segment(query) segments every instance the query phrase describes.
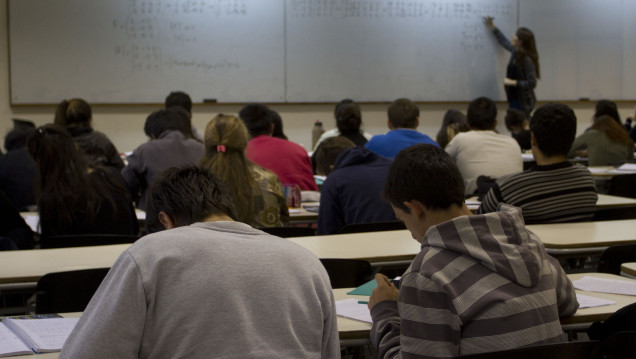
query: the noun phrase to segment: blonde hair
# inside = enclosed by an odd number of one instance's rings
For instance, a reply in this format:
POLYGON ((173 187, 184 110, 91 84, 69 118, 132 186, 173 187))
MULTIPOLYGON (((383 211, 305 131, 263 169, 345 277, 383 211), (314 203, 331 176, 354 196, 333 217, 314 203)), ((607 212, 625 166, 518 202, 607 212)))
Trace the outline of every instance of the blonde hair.
POLYGON ((234 116, 219 114, 210 121, 206 127, 204 139, 205 152, 199 164, 200 168, 208 170, 219 178, 229 189, 232 195, 237 214, 238 220, 249 224, 254 222, 253 189, 256 184, 252 172, 253 165, 245 156, 248 139, 248 132, 243 122, 234 116))

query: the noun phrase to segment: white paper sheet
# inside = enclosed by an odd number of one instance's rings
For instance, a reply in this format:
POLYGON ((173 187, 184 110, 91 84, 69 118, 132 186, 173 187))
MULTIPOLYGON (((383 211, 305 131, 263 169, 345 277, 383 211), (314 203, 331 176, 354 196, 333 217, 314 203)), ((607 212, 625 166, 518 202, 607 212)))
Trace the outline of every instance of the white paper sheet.
POLYGON ((611 305, 615 305, 616 302, 609 300, 604 299, 580 294, 577 294, 576 297, 579 304, 579 309, 589 308, 596 307, 611 305))
POLYGON ((606 293, 628 295, 636 295, 636 280, 631 280, 627 281, 590 277, 586 276, 572 283, 576 289, 589 291, 606 293))
POLYGON ((372 323, 372 321, 369 310, 367 304, 359 304, 357 299, 347 299, 343 300, 336 301, 336 307, 337 315, 340 316, 369 323, 372 323))

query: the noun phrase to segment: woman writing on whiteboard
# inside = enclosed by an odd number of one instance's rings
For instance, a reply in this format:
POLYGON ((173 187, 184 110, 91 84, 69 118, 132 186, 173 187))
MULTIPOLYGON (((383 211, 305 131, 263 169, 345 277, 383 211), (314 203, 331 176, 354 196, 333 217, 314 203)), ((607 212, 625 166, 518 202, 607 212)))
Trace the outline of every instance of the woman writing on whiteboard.
POLYGON ((485 21, 486 25, 492 29, 498 41, 504 48, 511 52, 511 57, 507 67, 504 83, 507 98, 509 103, 509 107, 520 110, 526 114, 527 118, 530 118, 530 114, 536 103, 536 98, 534 92, 540 73, 538 57, 534 35, 532 31, 524 27, 520 27, 512 37, 512 41, 509 41, 505 36, 494 24, 494 17, 486 16, 485 21))

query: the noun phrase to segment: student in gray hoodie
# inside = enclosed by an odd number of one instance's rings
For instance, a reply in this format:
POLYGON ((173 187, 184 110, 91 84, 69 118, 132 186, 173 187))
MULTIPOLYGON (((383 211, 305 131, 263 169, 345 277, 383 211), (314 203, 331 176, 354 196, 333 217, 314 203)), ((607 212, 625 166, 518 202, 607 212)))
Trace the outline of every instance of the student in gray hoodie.
POLYGON ((399 290, 381 274, 375 275, 378 285, 369 301, 373 323, 370 339, 379 350, 380 358, 393 358, 400 354, 405 357, 447 358, 462 355, 508 349, 538 344, 553 343, 565 340, 559 317, 573 315, 578 307, 574 288, 557 261, 548 255, 539 238, 525 228, 521 211, 516 207, 502 205, 499 212, 473 216, 464 203, 464 193, 462 177, 452 160, 443 150, 431 145, 417 145, 402 151, 392 163, 385 186, 384 196, 421 246, 421 250, 403 276, 399 290))

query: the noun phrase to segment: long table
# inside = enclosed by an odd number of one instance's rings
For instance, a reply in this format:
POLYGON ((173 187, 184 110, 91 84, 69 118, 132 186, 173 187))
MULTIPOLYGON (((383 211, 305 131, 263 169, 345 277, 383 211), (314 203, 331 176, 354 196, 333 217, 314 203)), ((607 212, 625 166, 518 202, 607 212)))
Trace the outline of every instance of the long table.
MULTIPOLYGON (((636 206, 636 199, 634 198, 615 196, 604 194, 598 194, 598 197, 596 205, 598 209, 630 207, 636 206)), ((475 213, 479 207, 480 203, 475 195, 474 197, 468 198, 466 201, 468 209, 475 213)))
MULTIPOLYGON (((606 319, 619 309, 625 306, 636 302, 636 296, 619 295, 576 290, 577 294, 581 294, 611 300, 617 304, 607 306, 579 309, 573 316, 560 320, 565 331, 573 329, 584 329, 592 323, 596 321, 601 321, 606 319)), ((368 344, 370 334, 371 324, 341 317, 337 318, 339 335, 342 344, 346 345, 363 344, 368 344)), ((593 276, 597 277, 630 281, 631 279, 626 278, 609 274, 595 273, 568 274, 569 279, 574 281, 585 276, 593 276)), ((354 296, 346 294, 354 288, 333 289, 335 300, 339 300, 351 298, 355 298, 359 300, 367 301, 369 297, 363 296, 354 296)), ((48 353, 44 354, 38 354, 36 358, 31 355, 18 356, 15 358, 30 358, 45 359, 58 358, 59 353, 48 353)), ((64 313, 63 317, 78 317, 82 313, 64 313)))

